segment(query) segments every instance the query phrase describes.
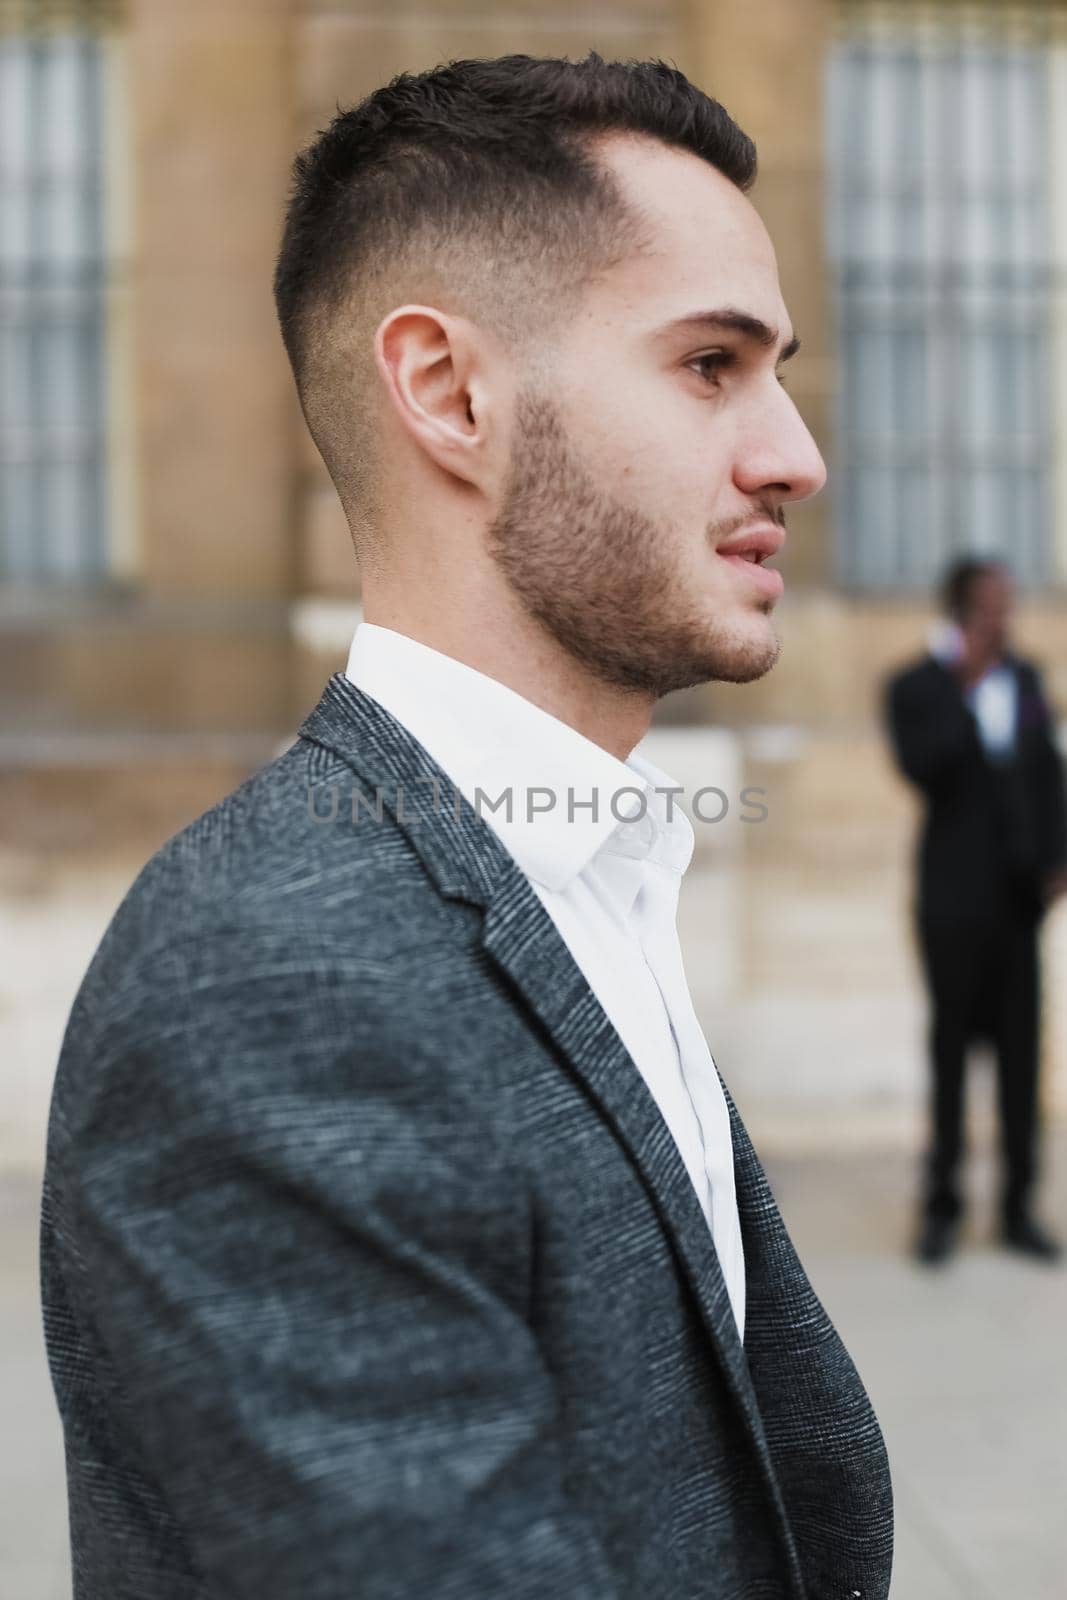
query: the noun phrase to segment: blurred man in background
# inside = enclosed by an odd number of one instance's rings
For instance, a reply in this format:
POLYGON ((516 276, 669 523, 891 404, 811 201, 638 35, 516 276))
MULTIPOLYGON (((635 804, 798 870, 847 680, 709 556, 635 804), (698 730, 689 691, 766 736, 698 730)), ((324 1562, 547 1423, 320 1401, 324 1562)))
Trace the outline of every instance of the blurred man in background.
POLYGON ((1036 1170, 1039 1044, 1039 926, 1048 902, 1067 887, 1067 826, 1063 773, 1038 670, 1009 647, 1013 586, 1009 571, 998 561, 965 557, 949 568, 943 587, 945 617, 932 633, 928 655, 892 679, 886 696, 889 728, 899 766, 925 798, 925 816, 919 851, 917 930, 930 999, 931 1131, 917 1253, 924 1262, 941 1262, 953 1251, 963 1210, 960 1183, 965 1062, 970 1043, 988 1037, 996 1051, 1003 1170, 1000 1203, 1001 1237, 1007 1245, 1044 1261, 1058 1258, 1061 1247, 1031 1214, 1036 1170))

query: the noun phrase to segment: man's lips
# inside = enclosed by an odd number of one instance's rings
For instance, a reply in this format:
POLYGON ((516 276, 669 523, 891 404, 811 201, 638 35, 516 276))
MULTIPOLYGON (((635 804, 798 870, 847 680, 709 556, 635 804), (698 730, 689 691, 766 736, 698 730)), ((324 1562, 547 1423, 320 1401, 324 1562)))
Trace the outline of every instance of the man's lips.
POLYGON ((732 536, 717 546, 717 553, 724 556, 737 555, 760 562, 778 553, 785 541, 785 530, 779 525, 759 524, 732 536))
POLYGON ((783 592, 784 586, 781 574, 776 569, 763 566, 763 562, 778 553, 785 541, 785 530, 780 526, 761 524, 729 538, 716 547, 716 553, 746 574, 754 588, 767 598, 776 598, 783 592))

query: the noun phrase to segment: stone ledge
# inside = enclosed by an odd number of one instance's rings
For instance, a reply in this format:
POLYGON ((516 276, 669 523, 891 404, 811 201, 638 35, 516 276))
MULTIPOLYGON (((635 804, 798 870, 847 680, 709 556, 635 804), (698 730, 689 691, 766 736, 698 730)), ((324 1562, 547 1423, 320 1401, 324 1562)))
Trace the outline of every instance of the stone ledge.
POLYGON ((26 597, 23 611, 9 593, 0 609, 0 718, 9 734, 30 735, 201 733, 280 734, 291 725, 300 702, 294 691, 288 607, 272 603, 243 605, 205 604, 188 600, 162 602, 118 592, 82 596, 26 597))

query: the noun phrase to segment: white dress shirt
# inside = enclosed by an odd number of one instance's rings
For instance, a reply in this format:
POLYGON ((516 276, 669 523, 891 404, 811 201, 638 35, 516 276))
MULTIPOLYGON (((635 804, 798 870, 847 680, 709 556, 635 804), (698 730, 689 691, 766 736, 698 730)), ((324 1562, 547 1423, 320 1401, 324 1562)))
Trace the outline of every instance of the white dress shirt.
POLYGON ((1017 716, 1017 685, 1015 672, 1005 662, 993 665, 964 696, 976 718, 981 740, 987 755, 994 761, 1002 761, 1010 758, 1014 751, 1017 716))
POLYGON ((491 677, 389 628, 363 622, 356 628, 345 673, 349 680, 383 707, 413 735, 496 833, 529 880, 652 1093, 680 1152, 713 1239, 740 1335, 744 1334, 745 1270, 735 1191, 731 1130, 723 1089, 691 1002, 675 925, 679 887, 695 846, 692 825, 675 801, 682 787, 635 752, 624 763, 569 726, 491 677))
MULTIPOLYGON (((1018 709, 1017 704, 1018 692, 1016 674, 1007 662, 999 662, 990 667, 977 682, 964 692, 964 699, 975 717, 981 742, 988 757, 995 762, 1009 759, 1014 752, 1018 709)), ((937 619, 928 635, 928 652, 950 669, 960 660, 964 650, 963 635, 958 625, 945 619, 937 619)))

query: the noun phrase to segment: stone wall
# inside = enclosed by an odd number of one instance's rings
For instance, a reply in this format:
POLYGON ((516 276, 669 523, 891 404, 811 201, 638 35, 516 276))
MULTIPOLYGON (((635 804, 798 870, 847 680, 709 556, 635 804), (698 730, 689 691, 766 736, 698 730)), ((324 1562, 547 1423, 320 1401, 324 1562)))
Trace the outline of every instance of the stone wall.
MULTIPOLYGON (((790 389, 828 456, 836 365, 823 246, 822 71, 835 7, 820 0, 589 0, 578 10, 560 0, 530 6, 514 0, 397 0, 386 9, 362 0, 129 1, 123 47, 128 71, 132 221, 130 384, 136 439, 136 528, 121 581, 109 593, 0 604, 0 710, 10 725, 285 732, 343 658, 344 644, 315 645, 293 635, 293 606, 337 604, 342 624, 359 602, 359 576, 341 508, 301 419, 274 316, 270 283, 293 153, 335 114, 396 74, 455 57, 519 52, 671 59, 723 102, 758 141, 761 171, 754 197, 778 245, 784 289, 804 350, 790 371, 790 389)), ((830 555, 830 491, 793 512, 783 565, 789 589, 778 614, 785 649, 780 667, 759 685, 713 686, 672 697, 661 709, 661 721, 871 726, 885 669, 919 649, 929 612, 922 603, 858 601, 834 589, 830 555)), ((1067 640, 1062 599, 1027 607, 1021 639, 1048 663, 1054 698, 1067 711, 1067 640)))

